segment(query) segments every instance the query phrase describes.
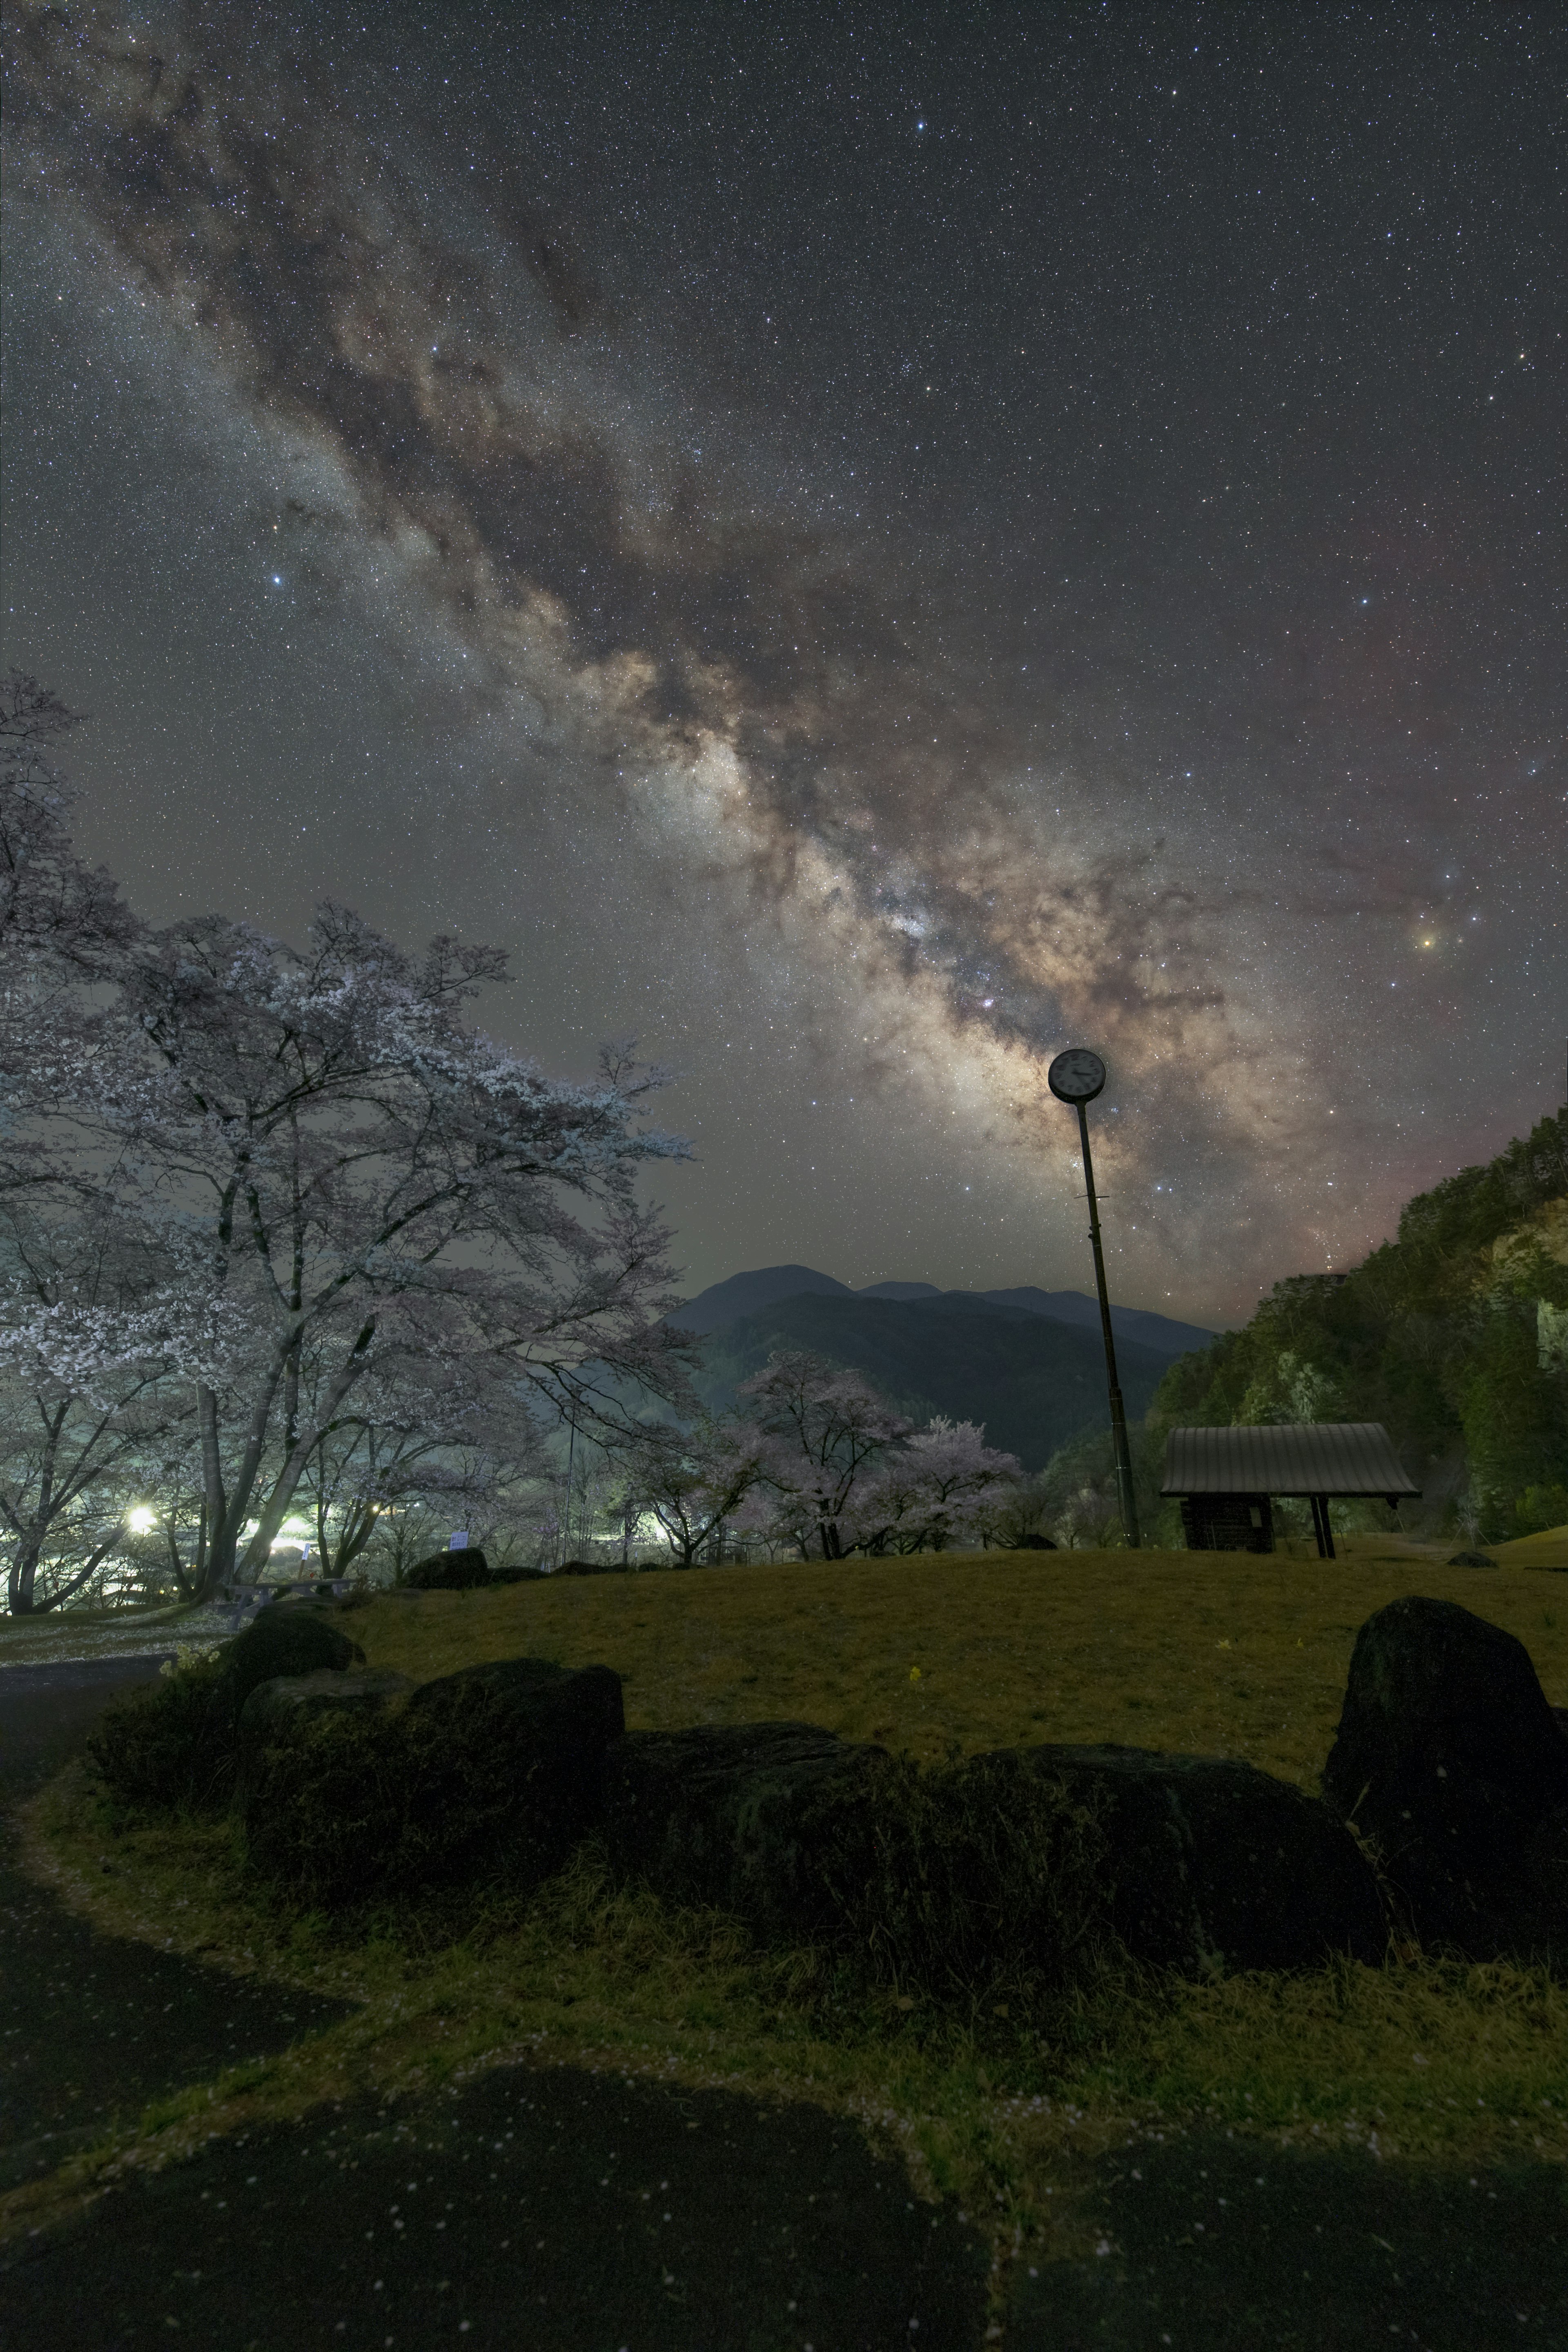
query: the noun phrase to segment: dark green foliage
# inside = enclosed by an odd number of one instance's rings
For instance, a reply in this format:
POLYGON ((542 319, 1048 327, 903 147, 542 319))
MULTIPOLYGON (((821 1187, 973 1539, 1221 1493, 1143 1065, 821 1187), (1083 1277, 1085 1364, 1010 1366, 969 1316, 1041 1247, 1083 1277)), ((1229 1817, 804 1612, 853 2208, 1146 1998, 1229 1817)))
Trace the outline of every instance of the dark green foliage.
POLYGON ((1563 1381, 1542 1373, 1538 1362, 1534 1302, 1508 1298, 1493 1301, 1477 1318, 1459 1404, 1473 1489, 1481 1507, 1477 1525, 1484 1537, 1497 1540, 1511 1533, 1512 1498, 1561 1464, 1568 1467, 1568 1427, 1564 1427, 1563 1381))
POLYGON ((345 1669, 364 1654, 319 1610, 272 1603, 246 1632, 208 1658, 162 1677, 153 1688, 110 1705, 89 1740, 89 1755, 111 1792, 125 1802, 156 1808, 226 1802, 235 1789, 237 1727, 246 1700, 262 1683, 326 1668, 345 1669))
POLYGON ((1512 1512, 1512 1533, 1517 1538, 1568 1525, 1568 1486, 1531 1486, 1516 1499, 1512 1512))
POLYGON ((226 1801, 234 1784, 233 1743, 214 1734, 223 1663, 215 1655, 161 1677, 154 1685, 112 1702, 97 1721, 86 1742, 89 1759, 113 1796, 128 1805, 155 1809, 176 1809, 226 1801))
POLYGON ((1526 1241, 1493 1257, 1490 1245, 1518 1230, 1547 1202, 1568 1194, 1568 1108, 1483 1167, 1467 1170, 1406 1205, 1397 1235, 1345 1276, 1301 1276, 1280 1281, 1247 1326, 1170 1367, 1148 1418, 1157 1433, 1177 1424, 1338 1418, 1383 1421, 1415 1479, 1431 1493, 1462 1481, 1463 1462, 1483 1539, 1510 1535, 1514 1500, 1527 1486, 1568 1484, 1568 1370, 1543 1360, 1538 1339, 1538 1302, 1568 1307, 1568 1268, 1526 1241))
POLYGON ((493 1581, 483 1549, 471 1547, 440 1549, 411 1566, 404 1580, 405 1588, 416 1590, 472 1590, 493 1581))
MULTIPOLYGON (((1112 1438, 1108 1425, 1085 1432, 1059 1449, 1031 1485, 1046 1523, 1065 1541, 1083 1546, 1119 1545, 1123 1541, 1112 1438)), ((1183 1541, 1178 1503, 1163 1501, 1159 1492, 1163 1464, 1164 1432, 1148 1420, 1131 1424, 1128 1432, 1137 1505, 1143 1542, 1180 1547, 1183 1541)))

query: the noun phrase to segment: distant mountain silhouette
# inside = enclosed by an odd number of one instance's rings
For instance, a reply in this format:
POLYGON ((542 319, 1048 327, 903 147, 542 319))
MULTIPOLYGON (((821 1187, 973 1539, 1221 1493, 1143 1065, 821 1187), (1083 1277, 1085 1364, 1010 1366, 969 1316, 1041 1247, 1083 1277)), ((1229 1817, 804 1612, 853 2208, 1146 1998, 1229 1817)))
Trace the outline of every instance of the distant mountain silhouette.
MULTIPOLYGON (((1108 1420, 1105 1368, 1099 1333, 1015 1305, 963 1293, 901 1300, 856 1295, 835 1286, 776 1299, 755 1312, 709 1328, 694 1383, 706 1404, 719 1412, 732 1406, 740 1384, 763 1367, 773 1351, 800 1348, 864 1373, 901 1411, 919 1422, 939 1413, 984 1423, 988 1443, 1016 1454, 1026 1469, 1040 1468, 1068 1438, 1108 1420)), ((1118 1348, 1119 1370, 1130 1418, 1142 1416, 1171 1360, 1168 1355, 1128 1339, 1118 1348)))
MULTIPOLYGON (((809 1267, 791 1265, 744 1272, 708 1287, 668 1317, 669 1323, 703 1336, 788 1298, 809 1294, 930 1306, 940 1301, 964 1301, 1009 1307, 1099 1334, 1100 1314, 1097 1298, 1072 1291, 1047 1292, 1028 1285, 984 1292, 943 1292, 930 1283, 885 1280, 858 1291, 809 1267)), ((1112 1306, 1112 1327, 1118 1341, 1133 1341, 1169 1359, 1210 1346, 1215 1335, 1212 1331, 1147 1310, 1112 1306)))
POLYGON ((669 1325, 703 1335, 785 1298, 805 1294, 825 1294, 846 1297, 855 1296, 848 1286, 804 1265, 789 1265, 740 1273, 706 1288, 665 1318, 669 1325))

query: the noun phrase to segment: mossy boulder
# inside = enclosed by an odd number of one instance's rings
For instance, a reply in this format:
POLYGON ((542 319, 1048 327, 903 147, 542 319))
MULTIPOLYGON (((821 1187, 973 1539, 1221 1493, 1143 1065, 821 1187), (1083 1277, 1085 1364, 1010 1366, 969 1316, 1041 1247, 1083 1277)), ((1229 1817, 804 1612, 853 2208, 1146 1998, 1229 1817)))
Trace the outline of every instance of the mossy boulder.
POLYGON ((614 1859, 668 1898, 731 1909, 774 1941, 826 1937, 877 1960, 875 1971, 934 1990, 980 1984, 1006 1970, 1059 1983, 1110 1949, 1201 1976, 1221 1968, 1298 1968, 1341 1949, 1376 1961, 1386 1948, 1386 1924, 1374 1877, 1348 1832, 1327 1807, 1244 1763, 1110 1748, 1022 1748, 925 1769, 803 1724, 778 1723, 628 1735, 605 1759, 605 1832, 614 1859))
POLYGON ((491 1582, 491 1575, 485 1554, 480 1548, 469 1546, 438 1550, 411 1566, 404 1580, 404 1588, 417 1591, 452 1591, 478 1589, 491 1582))
POLYGON ((293 1678, 321 1671, 343 1673, 365 1654, 324 1609, 307 1603, 276 1602, 268 1605, 244 1632, 225 1646, 214 1699, 214 1735, 233 1737, 249 1695, 261 1685, 281 1678, 293 1678))
POLYGON ((835 1924, 838 1906, 820 1833, 828 1818, 864 1795, 868 1768, 882 1750, 853 1746, 818 1727, 788 1721, 632 1733, 607 1752, 604 1770, 605 1828, 614 1861, 671 1900, 725 1908, 748 1918, 763 1932, 788 1937, 812 1935, 835 1924))
POLYGON ((407 1780, 396 1741, 395 1711, 415 1686, 407 1677, 385 1671, 339 1672, 329 1669, 261 1684, 249 1695, 240 1716, 237 1744, 238 1791, 249 1864, 312 1906, 325 1908, 363 1897, 385 1884, 399 1852, 407 1804, 407 1780))
POLYGON ((256 1692, 245 1712, 242 1797, 247 1851, 254 1865, 300 1899, 325 1908, 468 1879, 533 1884, 558 1868, 600 1816, 603 1755, 625 1727, 619 1677, 605 1666, 567 1671, 547 1661, 521 1659, 479 1665, 412 1688, 388 1675, 312 1675, 256 1692))
POLYGON ((370 1712, 384 1714, 391 1701, 407 1697, 416 1686, 411 1677, 389 1669, 342 1671, 329 1668, 268 1681, 253 1688, 241 1711, 239 1720, 241 1751, 293 1736, 306 1720, 323 1715, 370 1712))
POLYGON ((772 1723, 630 1735, 605 1758, 605 1833, 614 1862, 673 1901, 713 1905, 741 1916, 767 1941, 836 1946, 849 1974, 911 1995, 971 2001, 987 1989, 1027 1980, 1036 1992, 1059 1991, 1102 1959, 1110 1941, 1100 1893, 1106 1845, 1091 1813, 1057 1788, 1039 1782, 1014 1753, 928 1768, 805 1724, 772 1723))
POLYGON ((1387 1878, 1418 1937, 1480 1958, 1568 1940, 1568 1910, 1554 1921, 1556 1868, 1541 1858, 1552 1846, 1551 1819, 1568 1813, 1568 1738, 1542 1690, 1527 1650, 1514 1636, 1453 1603, 1408 1595, 1374 1613, 1357 1634, 1338 1732, 1322 1776, 1325 1797, 1375 1843, 1387 1878))
POLYGON ((420 1869, 468 1868, 491 1855, 503 1858, 513 1874, 538 1879, 561 1865, 575 1842, 602 1817, 602 1770, 606 1751, 625 1729, 621 1677, 606 1665, 567 1670, 546 1661, 526 1658, 479 1664, 420 1685, 402 1713, 398 1732, 411 1782, 410 1858, 420 1869))
POLYGON ((1336 1950, 1375 1963, 1386 1951, 1387 1922, 1374 1875, 1339 1816, 1299 1789, 1239 1760, 1105 1746, 1042 1745, 1018 1751, 1030 1773, 1094 1816, 1105 1838, 1104 1883, 1109 1922, 1126 1948, 1142 1960, 1192 1975, 1250 1969, 1285 1969, 1313 1966, 1336 1950))

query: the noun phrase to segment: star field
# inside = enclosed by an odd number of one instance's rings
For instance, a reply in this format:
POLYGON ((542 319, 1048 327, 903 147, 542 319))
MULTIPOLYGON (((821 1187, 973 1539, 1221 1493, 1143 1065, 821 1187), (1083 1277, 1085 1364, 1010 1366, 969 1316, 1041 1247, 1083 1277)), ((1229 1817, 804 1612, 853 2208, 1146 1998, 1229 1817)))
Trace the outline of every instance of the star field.
POLYGON ((1098 1122, 1113 1286, 1127 1302, 1230 1319, 1280 1274, 1353 1262, 1415 1190, 1492 1150, 1561 1099, 1564 1032, 1564 123, 1568 31, 1516 11, 1071 9, 921 16, 857 9, 288 12, 16 11, 7 120, 6 652, 93 714, 72 755, 91 797, 85 835, 151 914, 216 904, 289 935, 329 890, 407 940, 446 927, 509 945, 517 982, 486 1017, 563 1068, 628 1032, 680 1074, 666 1108, 701 1155, 665 1188, 693 1284, 772 1259, 966 1286, 1086 1279, 1072 1123, 1045 1094, 1044 1066, 1063 1044, 1091 1044, 1113 1072, 1098 1122))

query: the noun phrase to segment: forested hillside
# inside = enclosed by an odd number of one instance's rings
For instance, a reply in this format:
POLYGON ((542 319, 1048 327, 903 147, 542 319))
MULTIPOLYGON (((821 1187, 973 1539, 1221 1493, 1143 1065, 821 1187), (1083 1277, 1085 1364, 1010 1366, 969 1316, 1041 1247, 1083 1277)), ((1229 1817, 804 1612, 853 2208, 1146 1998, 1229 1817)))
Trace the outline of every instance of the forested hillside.
MULTIPOLYGON (((1038 1469, 1076 1433, 1106 1420, 1105 1359, 1099 1331, 1083 1330, 1028 1311, 966 1297, 905 1302, 872 1297, 799 1295, 731 1323, 705 1338, 696 1385, 705 1403, 717 1412, 731 1408, 741 1382, 763 1369, 773 1350, 804 1349, 865 1374, 900 1411, 921 1422, 937 1413, 984 1423, 989 1444, 1017 1455, 1026 1470, 1038 1469)), ((1139 1413, 1150 1403, 1168 1358, 1130 1340, 1117 1343, 1121 1376, 1130 1412, 1139 1413)))
POLYGON ((1568 1107, 1485 1166, 1467 1169, 1406 1205, 1396 1235, 1347 1275, 1301 1276, 1279 1283, 1248 1324, 1173 1365, 1163 1381, 1149 1419, 1162 1430, 1175 1423, 1236 1424, 1300 1420, 1374 1420, 1385 1423, 1434 1511, 1492 1541, 1568 1520, 1568 1107))

